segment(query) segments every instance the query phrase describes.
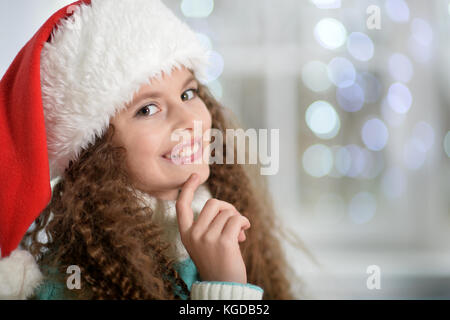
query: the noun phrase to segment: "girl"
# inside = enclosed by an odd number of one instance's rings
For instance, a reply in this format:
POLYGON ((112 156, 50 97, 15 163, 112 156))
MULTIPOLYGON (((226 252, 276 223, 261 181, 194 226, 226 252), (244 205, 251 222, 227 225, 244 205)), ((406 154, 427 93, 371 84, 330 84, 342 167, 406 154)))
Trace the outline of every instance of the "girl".
MULTIPOLYGON (((288 277, 289 269, 276 236, 277 226, 267 190, 257 168, 247 168, 243 165, 207 163, 211 144, 207 133, 209 129, 225 130, 238 127, 202 83, 208 65, 207 53, 197 40, 194 33, 157 0, 94 0, 77 2, 56 12, 22 50, 2 80, 2 88, 8 88, 8 97, 13 97, 17 90, 9 85, 15 78, 28 83, 37 70, 25 73, 19 65, 27 63, 28 51, 38 55, 42 100, 35 96, 30 109, 39 114, 40 106, 35 100, 40 100, 44 116, 50 178, 58 178, 52 189, 50 202, 45 201, 49 179, 42 179, 46 169, 28 171, 43 188, 30 194, 33 203, 44 203, 46 208, 27 207, 22 214, 17 208, 0 214, 10 237, 1 237, 0 277, 29 252, 39 264, 39 270, 25 262, 24 276, 15 280, 18 290, 12 289, 9 297, 48 299, 293 299, 288 277), (34 220, 34 224, 20 244, 25 251, 15 248, 13 239, 34 220), (181 132, 190 138, 186 146, 171 139, 174 132, 181 132), (77 269, 80 280, 69 286, 67 271, 77 269), (201 123, 201 139, 194 135, 195 123, 201 123), (20 227, 6 222, 20 220, 20 227)), ((12 99, 4 98, 4 108, 14 109, 12 99)), ((220 149, 224 159, 229 151, 225 142, 220 149)), ((11 208, 4 197, 5 208, 11 208)))

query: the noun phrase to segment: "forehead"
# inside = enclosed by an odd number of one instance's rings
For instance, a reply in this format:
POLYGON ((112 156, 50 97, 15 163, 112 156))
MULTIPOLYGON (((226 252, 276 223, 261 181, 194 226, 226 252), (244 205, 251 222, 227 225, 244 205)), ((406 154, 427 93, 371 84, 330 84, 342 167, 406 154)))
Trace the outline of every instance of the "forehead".
POLYGON ((152 97, 156 98, 161 96, 165 90, 177 90, 188 84, 190 81, 196 80, 192 72, 184 67, 181 69, 174 68, 170 75, 164 72, 161 73, 161 76, 157 77, 150 78, 146 83, 142 85, 139 89, 134 95, 132 101, 127 105, 130 106, 138 100, 147 97, 152 97))

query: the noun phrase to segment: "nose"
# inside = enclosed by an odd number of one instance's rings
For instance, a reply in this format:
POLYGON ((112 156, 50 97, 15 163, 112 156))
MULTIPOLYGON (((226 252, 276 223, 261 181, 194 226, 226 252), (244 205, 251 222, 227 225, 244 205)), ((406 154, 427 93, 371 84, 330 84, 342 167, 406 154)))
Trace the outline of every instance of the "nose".
POLYGON ((172 132, 176 131, 183 134, 190 135, 190 137, 193 137, 195 132, 194 131, 196 121, 201 121, 200 115, 195 111, 193 106, 186 105, 182 102, 178 102, 171 110, 169 117, 171 118, 172 126, 172 132))

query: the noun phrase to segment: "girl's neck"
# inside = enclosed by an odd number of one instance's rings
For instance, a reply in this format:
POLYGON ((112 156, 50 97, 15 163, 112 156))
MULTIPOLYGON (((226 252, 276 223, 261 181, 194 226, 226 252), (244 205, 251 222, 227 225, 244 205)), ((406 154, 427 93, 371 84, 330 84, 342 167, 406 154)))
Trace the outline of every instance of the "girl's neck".
MULTIPOLYGON (((163 237, 166 242, 173 244, 171 248, 171 257, 178 261, 186 260, 189 256, 181 242, 181 239, 179 234, 178 223, 176 208, 176 200, 168 200, 160 199, 146 193, 136 190, 139 197, 145 206, 149 206, 153 212, 152 219, 161 226, 163 227, 164 231, 163 237)), ((206 182, 198 187, 194 194, 194 197, 191 205, 194 215, 194 220, 198 216, 209 198, 213 198, 212 197, 206 182)))
POLYGON ((171 190, 166 190, 148 193, 147 194, 151 197, 164 201, 175 201, 177 198, 179 193, 179 189, 175 189, 171 190))

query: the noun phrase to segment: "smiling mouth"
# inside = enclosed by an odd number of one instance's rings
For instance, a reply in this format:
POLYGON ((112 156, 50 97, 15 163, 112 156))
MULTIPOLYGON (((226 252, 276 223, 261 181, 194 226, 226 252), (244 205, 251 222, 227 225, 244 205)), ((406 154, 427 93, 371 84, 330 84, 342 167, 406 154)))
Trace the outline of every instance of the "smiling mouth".
POLYGON ((164 154, 162 158, 176 164, 187 164, 192 163, 199 158, 202 154, 202 144, 200 139, 195 140, 193 139, 190 144, 178 145, 174 147, 171 151, 164 154))

